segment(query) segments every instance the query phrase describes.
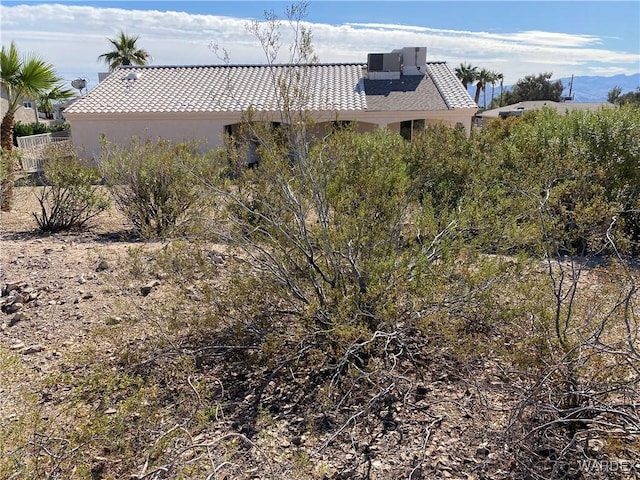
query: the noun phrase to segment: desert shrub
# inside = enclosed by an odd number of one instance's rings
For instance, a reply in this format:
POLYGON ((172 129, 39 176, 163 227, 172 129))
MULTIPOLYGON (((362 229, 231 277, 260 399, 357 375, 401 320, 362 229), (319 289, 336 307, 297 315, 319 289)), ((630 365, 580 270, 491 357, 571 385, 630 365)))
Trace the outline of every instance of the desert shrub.
POLYGON ((608 203, 615 206, 616 216, 620 222, 620 231, 624 233, 625 239, 619 239, 619 245, 625 252, 637 254, 640 247, 640 216, 639 212, 640 202, 640 137, 640 107, 632 105, 603 110, 590 114, 583 112, 574 112, 568 119, 573 137, 579 140, 582 146, 581 153, 584 157, 590 171, 597 172, 598 176, 593 179, 603 186, 603 196, 608 203))
POLYGON ((515 390, 518 401, 512 410, 505 437, 510 446, 514 473, 519 478, 581 478, 588 473, 588 478, 627 478, 624 471, 590 471, 597 462, 633 464, 639 459, 637 437, 640 430, 640 418, 636 409, 640 380, 636 366, 640 358, 637 346, 639 328, 633 311, 637 293, 636 282, 629 270, 630 263, 618 257, 607 268, 602 268, 596 258, 559 256, 551 242, 546 251, 547 271, 545 275, 533 274, 535 266, 504 293, 509 304, 519 304, 520 315, 514 317, 510 327, 510 349, 502 354, 501 361, 512 364, 510 384, 515 390))
POLYGON ((118 208, 124 213, 140 235, 149 238, 154 238, 186 232, 186 228, 195 224, 206 200, 199 186, 201 179, 207 176, 206 170, 208 163, 207 156, 199 152, 196 144, 186 143, 176 144, 166 140, 144 141, 134 137, 129 145, 123 146, 105 143, 101 163, 105 178, 118 208))
POLYGON ((62 231, 81 228, 85 226, 87 222, 108 208, 109 204, 109 199, 105 191, 96 185, 101 179, 97 169, 83 162, 74 155, 70 157, 59 153, 50 156, 49 160, 45 163, 45 173, 46 183, 36 195, 41 211, 32 213, 41 231, 50 232, 62 231))
POLYGON ((20 154, 14 150, 10 151, 0 148, 0 209, 4 211, 8 211, 10 210, 13 198, 12 192, 15 180, 15 171, 17 170, 20 163, 20 154))
MULTIPOLYGON (((392 382, 391 364, 408 352, 404 342, 418 342, 415 321, 426 304, 434 301, 430 292, 450 263, 446 253, 455 248, 453 228, 435 232, 428 229, 437 223, 413 196, 406 158, 410 145, 399 136, 384 130, 363 134, 346 129, 334 133, 320 141, 296 148, 297 156, 290 157, 291 148, 260 134, 259 165, 241 172, 239 176, 211 185, 211 194, 216 195, 220 206, 219 234, 229 245, 229 268, 234 268, 233 279, 217 289, 213 316, 219 318, 214 328, 230 324, 221 343, 256 346, 255 354, 245 359, 268 368, 289 368, 303 372, 310 380, 309 392, 325 396, 323 401, 368 404, 379 392, 366 389, 367 381, 392 382)), ((438 293, 444 297, 456 289, 438 293)), ((221 161, 221 169, 226 169, 227 162, 221 161)))
POLYGON ((541 255, 545 241, 551 240, 558 251, 567 254, 611 253, 605 238, 608 231, 617 233, 617 246, 627 253, 632 253, 638 237, 636 211, 638 200, 636 172, 631 166, 638 163, 637 131, 640 125, 637 109, 624 112, 605 110, 593 112, 573 112, 563 116, 550 109, 544 109, 510 122, 507 129, 502 123, 494 123, 475 136, 476 160, 469 192, 461 201, 464 228, 475 234, 475 241, 481 248, 508 253, 523 251, 541 255), (541 214, 545 221, 544 235, 540 227, 541 214))
POLYGON ((429 125, 424 133, 416 138, 412 143, 408 157, 408 166, 412 187, 412 192, 424 205, 430 205, 438 221, 438 225, 442 228, 457 217, 458 208, 461 200, 468 191, 474 171, 476 159, 474 153, 472 142, 463 131, 442 125, 429 125))

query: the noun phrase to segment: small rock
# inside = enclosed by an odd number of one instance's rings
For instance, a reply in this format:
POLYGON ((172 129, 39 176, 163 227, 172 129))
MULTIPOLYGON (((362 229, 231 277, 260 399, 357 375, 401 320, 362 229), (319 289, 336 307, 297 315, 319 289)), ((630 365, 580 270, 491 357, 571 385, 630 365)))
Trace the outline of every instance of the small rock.
POLYGON ((11 327, 21 321, 26 320, 28 319, 27 315, 22 312, 18 312, 20 313, 16 313, 9 321, 7 325, 11 327))
POLYGON ((31 354, 40 352, 44 350, 43 346, 39 344, 34 344, 24 348, 19 352, 22 354, 31 354))
POLYGON ((2 289, 2 296, 6 296, 11 292, 15 290, 18 290, 20 287, 24 282, 20 281, 15 281, 17 282, 10 282, 6 283, 2 289))
POLYGON ((87 300, 92 298, 95 296, 90 292, 86 292, 82 297, 82 299, 87 300))
POLYGON ((16 302, 4 307, 4 311, 8 314, 11 314, 16 313, 21 310, 24 306, 24 304, 20 302, 16 302))
POLYGON ((12 303, 25 303, 25 298, 22 294, 15 291, 10 297, 12 303))
POLYGON ((290 443, 286 438, 281 438, 279 444, 280 447, 283 448, 289 448, 291 444, 290 443))
POLYGON ((77 280, 77 281, 79 284, 83 284, 86 283, 86 280, 83 274, 81 274, 77 280))
POLYGON ((486 445, 488 444, 483 443, 477 448, 476 453, 476 457, 486 457, 490 454, 490 450, 489 450, 486 445))
POLYGON ((110 408, 106 410, 105 410, 104 414, 108 415, 112 415, 117 413, 117 410, 114 408, 110 408))
POLYGON ((110 317, 112 316, 108 317, 105 320, 106 325, 116 325, 122 322, 122 318, 118 316, 110 317))
POLYGON ((20 350, 24 348, 25 348, 25 344, 22 342, 17 342, 9 346, 9 348, 12 350, 20 350))
POLYGON ((105 270, 109 270, 110 269, 110 265, 103 259, 101 259, 96 267, 96 272, 100 272, 105 270))
POLYGON ((291 443, 296 446, 300 446, 302 443, 302 439, 300 436, 296 436, 291 439, 291 443))
POLYGON ((141 287, 140 292, 142 296, 147 296, 153 289, 159 285, 160 285, 160 281, 158 280, 153 280, 141 287))

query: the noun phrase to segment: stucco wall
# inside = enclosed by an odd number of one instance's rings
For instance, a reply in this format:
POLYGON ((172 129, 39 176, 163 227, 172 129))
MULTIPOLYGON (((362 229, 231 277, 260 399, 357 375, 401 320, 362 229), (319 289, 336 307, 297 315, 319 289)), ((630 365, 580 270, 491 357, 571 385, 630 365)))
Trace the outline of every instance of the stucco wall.
MULTIPOLYGON (((36 122, 35 112, 33 108, 25 109, 22 105, 15 111, 14 118, 15 122, 30 123, 36 122)), ((3 118, 8 109, 8 101, 4 98, 0 98, 0 118, 3 118)))
MULTIPOLYGON (((239 114, 232 115, 194 114, 181 115, 167 114, 148 116, 130 114, 106 115, 68 114, 67 119, 71 126, 72 137, 74 144, 83 158, 99 160, 101 149, 100 139, 104 135, 111 143, 128 144, 132 136, 152 140, 160 137, 177 142, 188 140, 199 142, 203 151, 223 146, 224 126, 242 121, 239 114)), ((452 127, 462 124, 469 135, 471 128, 471 121, 476 109, 461 109, 440 112, 346 112, 342 116, 333 115, 320 118, 316 128, 322 130, 329 117, 333 120, 357 120, 360 131, 371 131, 376 127, 386 127, 395 132, 399 131, 400 121, 424 119, 426 124, 441 122, 452 127)), ((271 120, 281 120, 276 115, 271 120)), ((269 119, 264 115, 263 120, 269 119)))
POLYGON ((95 160, 99 160, 101 149, 101 137, 104 136, 110 142, 120 144, 128 144, 133 136, 143 139, 153 140, 160 137, 176 142, 188 140, 198 142, 203 150, 214 149, 223 144, 224 125, 230 123, 230 120, 207 118, 166 118, 162 119, 154 118, 138 118, 116 119, 109 118, 99 119, 80 119, 73 115, 68 115, 67 120, 71 126, 73 143, 82 157, 95 160))

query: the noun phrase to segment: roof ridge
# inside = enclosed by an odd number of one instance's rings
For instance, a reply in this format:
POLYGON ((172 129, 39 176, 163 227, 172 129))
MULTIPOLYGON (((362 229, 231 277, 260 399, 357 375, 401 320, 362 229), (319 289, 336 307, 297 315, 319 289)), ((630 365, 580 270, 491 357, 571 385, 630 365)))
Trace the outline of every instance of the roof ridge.
MULTIPOLYGON (((304 63, 294 64, 288 63, 266 64, 254 64, 250 63, 244 64, 180 64, 173 65, 169 64, 165 65, 123 65, 119 67, 119 70, 142 69, 197 68, 236 68, 259 67, 287 67, 302 66, 306 67, 311 66, 361 66, 365 67, 368 63, 364 62, 320 62, 318 63, 304 63)), ((447 62, 443 60, 438 60, 436 61, 427 61, 426 65, 433 65, 446 64, 447 62)))
POLYGON ((286 67, 309 66, 366 66, 366 62, 333 62, 329 63, 316 63, 288 64, 284 63, 280 64, 195 64, 173 65, 124 65, 119 67, 119 70, 144 69, 195 68, 235 68, 258 67, 286 67))

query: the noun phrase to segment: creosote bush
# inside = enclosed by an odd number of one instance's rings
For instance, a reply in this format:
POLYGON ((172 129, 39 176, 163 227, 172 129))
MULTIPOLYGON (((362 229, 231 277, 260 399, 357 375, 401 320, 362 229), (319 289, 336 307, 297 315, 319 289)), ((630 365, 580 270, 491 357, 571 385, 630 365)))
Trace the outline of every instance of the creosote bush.
POLYGON ((44 232, 56 232, 82 228, 93 218, 108 208, 109 204, 108 193, 97 185, 101 179, 99 173, 96 168, 83 162, 75 155, 69 156, 52 149, 50 158, 45 164, 44 172, 46 180, 45 184, 36 195, 40 208, 39 212, 32 212, 40 230, 44 232))
POLYGON ((123 146, 111 144, 105 140, 101 164, 108 186, 115 200, 117 206, 126 216, 140 235, 149 238, 155 238, 186 233, 188 229, 198 223, 207 203, 200 187, 201 179, 207 176, 208 161, 207 156, 199 152, 198 147, 195 143, 174 143, 161 139, 155 141, 138 139, 134 137, 129 145, 123 146))
MULTIPOLYGON (((234 330, 248 335, 236 342, 257 344, 256 363, 275 366, 284 364, 293 369, 313 369, 316 380, 325 386, 331 402, 369 402, 374 397, 359 397, 368 378, 387 383, 388 369, 398 356, 410 355, 404 343, 414 342, 408 336, 416 327, 415 320, 433 299, 426 293, 430 286, 448 273, 449 253, 457 248, 454 225, 435 233, 425 227, 435 225, 431 210, 426 210, 412 196, 406 158, 410 146, 399 135, 383 130, 365 134, 345 129, 334 132, 320 142, 310 141, 305 148, 290 147, 264 130, 254 137, 262 139, 257 151, 260 160, 256 168, 243 170, 238 177, 210 184, 211 194, 217 197, 220 208, 218 237, 224 239, 237 254, 232 257, 239 271, 216 298, 215 306, 224 323, 235 323, 234 330), (323 360, 308 364, 311 357, 323 360), (299 153, 294 158, 289 154, 292 149, 299 153)), ((219 162, 222 171, 227 163, 221 158, 219 162)))

